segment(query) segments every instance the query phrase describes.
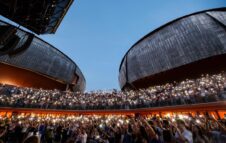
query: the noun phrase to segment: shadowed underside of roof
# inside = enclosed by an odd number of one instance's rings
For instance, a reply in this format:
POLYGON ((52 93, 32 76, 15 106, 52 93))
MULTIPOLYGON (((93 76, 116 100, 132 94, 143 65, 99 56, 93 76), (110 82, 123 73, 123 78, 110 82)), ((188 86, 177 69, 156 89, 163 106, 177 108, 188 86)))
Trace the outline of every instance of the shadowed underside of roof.
POLYGON ((38 34, 48 34, 55 33, 63 18, 67 12, 73 1, 74 0, 0 0, 0 14, 9 19, 17 23, 38 34))

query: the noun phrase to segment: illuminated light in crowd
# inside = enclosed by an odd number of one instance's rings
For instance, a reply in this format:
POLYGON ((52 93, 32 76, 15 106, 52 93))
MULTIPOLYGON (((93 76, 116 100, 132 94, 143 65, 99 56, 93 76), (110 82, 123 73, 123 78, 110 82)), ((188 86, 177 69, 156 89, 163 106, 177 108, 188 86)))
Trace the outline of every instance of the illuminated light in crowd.
POLYGON ((212 114, 211 113, 210 118, 212 118, 216 120, 215 116, 212 114))
POLYGON ((200 118, 204 117, 202 116, 204 115, 199 115, 200 118))
POLYGON ((102 128, 103 128, 103 124, 100 124, 99 127, 102 128))
POLYGON ((124 121, 120 119, 119 120, 119 121, 122 125, 124 122, 124 121))
POLYGON ((107 125, 109 123, 109 119, 108 119, 105 121, 107 125))
POLYGON ((189 121, 189 117, 185 115, 183 117, 184 119, 188 119, 189 121))
POLYGON ((126 123, 129 124, 129 120, 127 118, 126 123))
POLYGON ((184 116, 180 114, 181 115, 178 115, 179 120, 180 119, 184 119, 184 116))
POLYGON ((98 135, 97 134, 96 139, 99 139, 101 137, 98 135))
POLYGON ((196 123, 200 124, 201 123, 199 119, 196 119, 196 123))
POLYGON ((86 121, 88 121, 90 120, 86 117, 84 117, 85 122, 86 121))
POLYGON ((166 116, 167 117, 169 118, 170 117, 170 113, 167 113, 166 116))

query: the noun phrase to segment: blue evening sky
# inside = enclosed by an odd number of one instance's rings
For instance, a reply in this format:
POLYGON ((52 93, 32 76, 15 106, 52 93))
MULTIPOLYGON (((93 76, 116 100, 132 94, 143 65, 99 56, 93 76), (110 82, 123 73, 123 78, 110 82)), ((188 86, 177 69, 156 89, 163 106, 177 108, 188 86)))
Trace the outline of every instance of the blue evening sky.
POLYGON ((86 79, 86 89, 87 91, 100 89, 105 90, 114 88, 119 89, 118 78, 118 71, 121 60, 124 55, 131 46, 142 37, 151 31, 168 22, 174 19, 194 12, 212 8, 222 7, 226 6, 226 0, 75 0, 62 22, 55 35, 44 35, 40 37, 53 45, 62 51, 75 61, 82 71, 86 79))

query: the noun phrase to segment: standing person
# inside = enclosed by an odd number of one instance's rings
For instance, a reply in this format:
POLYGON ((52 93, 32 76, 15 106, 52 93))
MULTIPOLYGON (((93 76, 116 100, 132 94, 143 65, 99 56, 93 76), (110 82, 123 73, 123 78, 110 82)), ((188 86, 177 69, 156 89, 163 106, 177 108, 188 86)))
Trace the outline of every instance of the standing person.
POLYGON ((79 133, 78 134, 74 143, 82 143, 82 132, 79 128, 77 132, 79 133))
POLYGON ((82 134, 81 139, 81 143, 87 143, 87 134, 85 130, 83 128, 81 132, 82 134))
POLYGON ((62 134, 61 136, 62 130, 62 126, 60 125, 58 125, 56 129, 56 132, 54 138, 54 143, 60 143, 62 138, 62 134))
POLYGON ((127 124, 126 130, 123 137, 123 143, 132 143, 133 142, 133 138, 132 134, 133 132, 132 131, 132 127, 130 123, 128 126, 127 124))
POLYGON ((147 139, 148 143, 159 143, 161 142, 159 136, 156 132, 158 131, 156 130, 154 130, 154 126, 150 125, 143 117, 140 117, 140 119, 138 121, 141 126, 142 124, 145 129, 146 134, 147 132, 147 139))
POLYGON ((207 136, 206 137, 202 130, 198 125, 193 125, 195 126, 192 126, 193 137, 194 143, 209 143, 209 140, 207 136))
POLYGON ((44 134, 45 136, 46 127, 43 122, 39 125, 38 130, 38 131, 41 137, 41 143, 44 143, 45 142, 45 138, 44 134))
POLYGON ((5 140, 5 136, 7 132, 7 130, 6 126, 0 126, 0 143, 4 143, 5 140))
POLYGON ((187 129, 186 130, 185 122, 182 120, 177 120, 176 133, 176 135, 175 136, 177 141, 185 143, 193 143, 193 136, 192 132, 187 129))

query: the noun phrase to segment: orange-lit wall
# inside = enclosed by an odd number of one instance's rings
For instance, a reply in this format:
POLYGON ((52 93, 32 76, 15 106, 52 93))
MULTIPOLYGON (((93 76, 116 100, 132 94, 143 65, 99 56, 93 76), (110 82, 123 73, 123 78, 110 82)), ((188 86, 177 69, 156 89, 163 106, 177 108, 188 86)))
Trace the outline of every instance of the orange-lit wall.
POLYGON ((76 115, 112 115, 110 114, 119 115, 133 115, 138 114, 145 115, 157 115, 166 116, 164 115, 169 114, 171 115, 175 113, 178 114, 185 114, 194 116, 198 114, 201 115, 205 115, 208 111, 209 115, 210 115, 216 119, 220 118, 224 119, 224 114, 226 114, 226 101, 218 101, 220 102, 204 103, 189 105, 180 105, 174 106, 160 107, 146 108, 142 109, 120 110, 75 110, 45 109, 41 109, 21 108, 1 107, 0 110, 0 116, 1 114, 10 113, 25 113, 46 114, 60 114, 67 115, 65 114, 76 115))
POLYGON ((221 118, 225 118, 226 112, 226 111, 222 110, 221 110, 219 111, 218 112, 218 113, 220 117, 221 118))
POLYGON ((66 89, 66 85, 51 79, 31 71, 23 69, 8 65, 0 63, 0 83, 6 84, 19 86, 24 87, 30 87, 48 89, 57 89, 64 90, 66 89))

